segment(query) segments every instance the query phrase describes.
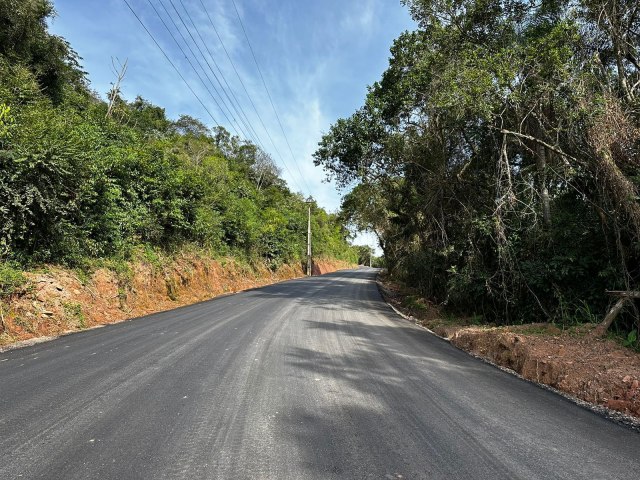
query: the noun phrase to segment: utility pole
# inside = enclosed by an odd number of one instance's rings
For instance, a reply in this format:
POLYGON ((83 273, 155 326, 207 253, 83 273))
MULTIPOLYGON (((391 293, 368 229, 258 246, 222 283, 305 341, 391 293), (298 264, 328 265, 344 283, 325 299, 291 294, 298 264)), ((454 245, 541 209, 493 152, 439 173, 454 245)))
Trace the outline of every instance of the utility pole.
POLYGON ((309 203, 308 208, 308 219, 307 252, 307 276, 312 276, 312 266, 311 243, 311 206, 309 203))

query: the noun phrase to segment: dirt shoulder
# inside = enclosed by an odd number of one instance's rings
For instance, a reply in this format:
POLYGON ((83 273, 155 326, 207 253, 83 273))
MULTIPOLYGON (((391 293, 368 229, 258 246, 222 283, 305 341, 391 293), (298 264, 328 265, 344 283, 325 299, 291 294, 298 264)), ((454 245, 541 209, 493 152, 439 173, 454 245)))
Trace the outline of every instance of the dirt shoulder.
POLYGON ((381 275, 378 284, 385 300, 413 321, 427 328, 459 348, 497 365, 511 370, 528 380, 551 387, 579 400, 640 419, 640 354, 622 346, 612 340, 595 338, 588 333, 596 326, 587 324, 563 330, 552 324, 534 324, 499 327, 474 324, 474 319, 447 318, 442 316, 435 306, 418 297, 415 293, 381 275))
MULTIPOLYGON (((232 258, 214 259, 193 253, 186 252, 171 259, 144 259, 96 269, 89 273, 51 265, 21 274, 28 280, 20 292, 0 302, 0 351, 46 340, 77 331, 113 323, 210 299, 222 295, 304 276, 303 265, 282 265, 275 271, 262 265, 248 265, 232 258)), ((346 262, 320 258, 314 265, 314 274, 322 274, 353 267, 346 262)))

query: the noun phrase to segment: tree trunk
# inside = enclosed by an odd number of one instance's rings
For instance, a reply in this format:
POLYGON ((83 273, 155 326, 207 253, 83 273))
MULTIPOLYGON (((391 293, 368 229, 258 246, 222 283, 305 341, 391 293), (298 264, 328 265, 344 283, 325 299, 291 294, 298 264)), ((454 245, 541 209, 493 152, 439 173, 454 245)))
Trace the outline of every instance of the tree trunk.
POLYGON ((544 227, 547 229, 551 226, 550 201, 547 183, 547 153, 546 148, 542 145, 538 144, 536 148, 537 150, 537 160, 538 178, 543 220, 544 227))
POLYGON ((1 300, 0 303, 0 331, 5 332, 7 329, 5 322, 3 308, 1 300))
POLYGON ((610 310, 607 314, 602 322, 596 327, 592 333, 596 337, 600 337, 604 336, 624 305, 629 299, 625 297, 621 297, 610 310))
POLYGON ((600 172, 596 172, 603 179, 605 194, 609 196, 613 201, 616 210, 621 211, 627 214, 636 234, 640 236, 640 204, 635 200, 638 194, 638 191, 632 181, 627 178, 614 161, 610 148, 607 146, 599 150, 600 160, 600 172))

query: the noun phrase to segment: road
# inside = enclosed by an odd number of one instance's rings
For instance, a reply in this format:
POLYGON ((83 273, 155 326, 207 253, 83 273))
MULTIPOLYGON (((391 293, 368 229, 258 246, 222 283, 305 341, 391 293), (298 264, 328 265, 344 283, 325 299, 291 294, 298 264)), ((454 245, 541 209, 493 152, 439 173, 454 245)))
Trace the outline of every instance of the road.
POLYGON ((276 479, 378 478, 433 479, 637 479, 640 471, 640 434, 613 423, 558 396, 479 361, 397 316, 381 299, 374 282, 374 269, 363 269, 286 282, 58 339, 0 355, 0 479, 194 479, 217 478, 276 479))

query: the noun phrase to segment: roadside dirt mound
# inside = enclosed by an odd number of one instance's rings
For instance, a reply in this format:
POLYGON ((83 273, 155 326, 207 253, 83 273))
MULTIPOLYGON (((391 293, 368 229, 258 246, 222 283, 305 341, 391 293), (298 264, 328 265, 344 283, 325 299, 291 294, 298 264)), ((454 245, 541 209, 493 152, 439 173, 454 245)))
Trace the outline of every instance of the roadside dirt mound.
MULTIPOLYGON (((24 272, 30 283, 24 294, 3 304, 4 331, 0 329, 0 347, 20 341, 49 336, 54 336, 99 325, 108 324, 209 299, 222 294, 235 292, 303 276, 304 272, 301 265, 283 265, 274 272, 263 265, 251 266, 237 262, 233 258, 217 260, 190 254, 184 254, 167 263, 143 261, 127 263, 118 270, 101 268, 89 275, 55 266, 49 266, 40 273, 24 272)), ((317 274, 330 272, 352 266, 341 261, 321 260, 317 264, 317 274)))
POLYGON ((509 331, 509 327, 487 329, 475 327, 462 327, 448 337, 455 346, 515 371, 526 379, 551 386, 582 400, 640 417, 640 355, 622 347, 612 341, 561 333, 557 335, 546 333, 526 334, 509 331))
POLYGON ((355 266, 347 262, 341 260, 329 259, 320 259, 313 262, 312 267, 312 275, 319 275, 329 273, 340 270, 352 268, 355 266))
POLYGON ((414 291, 382 276, 379 280, 380 290, 387 301, 417 323, 425 326, 457 347, 500 366, 513 370, 526 379, 550 386, 581 400, 640 418, 640 355, 610 340, 595 338, 589 334, 596 326, 588 324, 563 331, 554 325, 545 323, 503 327, 495 327, 472 325, 475 319, 455 318, 445 318, 435 305, 417 297, 414 291))

